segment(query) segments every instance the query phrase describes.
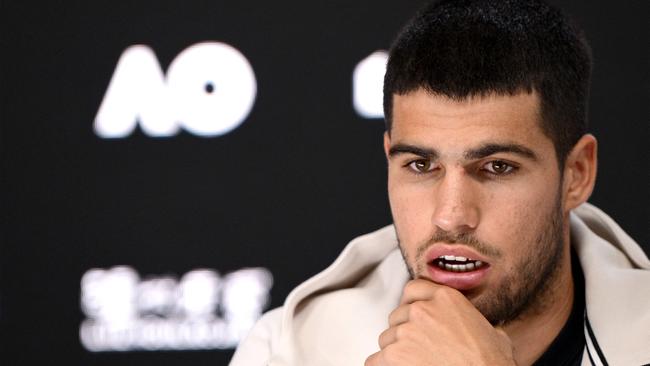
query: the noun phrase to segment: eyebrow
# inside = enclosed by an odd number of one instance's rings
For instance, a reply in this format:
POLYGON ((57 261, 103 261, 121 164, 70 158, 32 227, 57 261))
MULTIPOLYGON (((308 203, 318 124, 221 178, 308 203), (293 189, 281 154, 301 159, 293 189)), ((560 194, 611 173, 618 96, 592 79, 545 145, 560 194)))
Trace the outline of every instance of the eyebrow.
MULTIPOLYGON (((488 143, 464 152, 463 157, 468 160, 474 160, 479 159, 498 153, 511 153, 534 161, 538 161, 537 155, 530 149, 520 144, 508 143, 488 143)), ((389 156, 392 157, 401 154, 413 154, 432 160, 439 158, 439 153, 434 148, 426 148, 408 144, 399 143, 392 146, 389 150, 389 156)))
POLYGON ((475 149, 468 150, 464 154, 464 159, 471 160, 479 159, 498 153, 508 153, 515 154, 533 161, 538 161, 537 155, 530 149, 522 145, 509 143, 504 144, 494 143, 487 143, 475 149))
POLYGON ((399 143, 392 146, 389 150, 389 156, 391 157, 402 154, 412 154, 420 156, 427 159, 434 160, 438 158, 439 154, 435 149, 427 148, 420 147, 413 145, 399 143))

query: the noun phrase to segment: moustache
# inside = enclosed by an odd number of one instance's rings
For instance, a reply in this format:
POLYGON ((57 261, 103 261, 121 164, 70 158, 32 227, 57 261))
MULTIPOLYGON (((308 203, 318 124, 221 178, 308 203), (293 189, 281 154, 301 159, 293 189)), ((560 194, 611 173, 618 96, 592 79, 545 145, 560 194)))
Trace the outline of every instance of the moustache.
POLYGON ((466 232, 454 233, 442 230, 437 230, 432 236, 432 237, 417 247, 416 256, 416 260, 419 261, 427 249, 437 243, 443 243, 464 245, 472 248, 481 254, 493 258, 499 258, 502 256, 502 252, 494 246, 479 239, 472 232, 466 232))

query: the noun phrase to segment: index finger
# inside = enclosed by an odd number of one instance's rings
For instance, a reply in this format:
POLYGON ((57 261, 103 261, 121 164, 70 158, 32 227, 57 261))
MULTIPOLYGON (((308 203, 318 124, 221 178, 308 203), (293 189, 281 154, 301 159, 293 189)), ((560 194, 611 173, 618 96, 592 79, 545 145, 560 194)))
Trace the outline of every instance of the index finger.
POLYGON ((422 278, 409 281, 404 287, 401 299, 400 301, 400 305, 408 304, 412 303, 416 301, 425 300, 431 299, 436 291, 445 286, 437 284, 429 280, 423 279, 422 278))

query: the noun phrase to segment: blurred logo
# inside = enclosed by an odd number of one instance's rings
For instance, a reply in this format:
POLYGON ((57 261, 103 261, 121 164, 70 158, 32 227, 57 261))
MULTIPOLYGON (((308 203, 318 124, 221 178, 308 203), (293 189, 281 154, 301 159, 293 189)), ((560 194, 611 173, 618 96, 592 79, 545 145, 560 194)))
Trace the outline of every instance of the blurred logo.
POLYGON ((190 271, 178 279, 171 276, 160 276, 141 279, 133 268, 126 266, 118 266, 110 269, 91 269, 84 274, 81 281, 81 309, 87 317, 82 323, 80 329, 80 338, 83 346, 90 351, 170 350, 213 349, 234 348, 247 333, 261 315, 269 300, 269 293, 273 280, 270 272, 263 268, 251 268, 239 270, 221 277, 215 270, 201 269, 190 271))
POLYGON ((194 135, 206 137, 223 135, 238 127, 246 118, 253 107, 257 90, 256 78, 249 62, 237 49, 221 42, 202 42, 190 46, 177 55, 170 65, 165 76, 153 50, 146 45, 134 45, 124 51, 118 62, 94 121, 94 131, 101 138, 124 138, 131 134, 138 124, 145 134, 152 137, 167 137, 175 135, 181 128, 194 135))
POLYGON ((365 118, 372 119, 383 118, 383 85, 388 57, 387 51, 380 51, 373 52, 373 53, 359 62, 353 72, 353 106, 358 115, 365 118))

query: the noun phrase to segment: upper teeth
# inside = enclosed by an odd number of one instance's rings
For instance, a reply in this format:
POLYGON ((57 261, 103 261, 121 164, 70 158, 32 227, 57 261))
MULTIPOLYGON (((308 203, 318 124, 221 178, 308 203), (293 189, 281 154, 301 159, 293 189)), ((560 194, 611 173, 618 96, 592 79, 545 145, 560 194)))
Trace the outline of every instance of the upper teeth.
POLYGON ((445 255, 438 257, 441 259, 452 261, 464 262, 468 261, 468 258, 460 256, 446 255, 445 255))

